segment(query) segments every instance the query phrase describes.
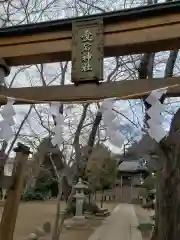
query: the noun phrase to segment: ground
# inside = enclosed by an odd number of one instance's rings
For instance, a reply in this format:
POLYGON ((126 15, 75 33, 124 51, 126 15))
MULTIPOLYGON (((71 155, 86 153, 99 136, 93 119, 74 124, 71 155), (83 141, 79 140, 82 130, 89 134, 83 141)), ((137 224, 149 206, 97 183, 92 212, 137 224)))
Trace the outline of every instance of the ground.
MULTIPOLYGON (((151 216, 155 215, 154 214, 154 210, 147 210, 143 208, 139 205, 135 205, 134 207, 136 215, 138 219, 139 224, 153 223, 151 216)), ((143 240, 150 240, 151 238, 151 233, 149 232, 144 232, 144 234, 142 234, 143 240)))
MULTIPOLYGON (((20 206, 17 220, 15 233, 14 238, 14 240, 24 240, 28 234, 30 234, 36 227, 41 226, 44 222, 48 221, 52 223, 53 224, 54 219, 56 211, 56 202, 57 201, 53 200, 51 201, 41 202, 21 203, 20 206)), ((89 222, 90 227, 87 228, 80 231, 76 230, 68 230, 64 229, 62 237, 63 240, 87 240, 88 238, 101 223, 102 219, 97 220, 91 219, 89 222)), ((116 205, 115 203, 110 203, 112 204, 106 204, 105 203, 104 208, 108 208, 111 212, 113 210, 116 205)), ((1 214, 3 209, 3 208, 1 206, 0 211, 1 214)), ((65 203, 62 203, 62 209, 64 204, 65 203)))
MULTIPOLYGON (((109 202, 104 204, 103 208, 107 208, 113 213, 109 217, 104 219, 100 218, 92 218, 88 220, 88 227, 79 229, 70 229, 64 228, 61 236, 61 240, 142 240, 141 234, 137 228, 140 223, 146 223, 150 221, 150 217, 153 213, 142 208, 141 206, 128 204, 121 204, 109 202)), ((50 200, 52 201, 41 202, 21 203, 20 205, 15 232, 14 239, 12 240, 25 240, 27 236, 37 227, 41 227, 44 222, 49 221, 53 227, 53 222, 55 217, 56 209, 56 200, 50 200)), ((143 236, 143 240, 150 240, 150 236, 146 237, 143 236)), ((64 209, 65 203, 61 203, 62 209, 64 209)), ((3 208, 0 206, 0 213, 2 213, 3 208)), ((50 236, 47 240, 51 240, 50 236)))

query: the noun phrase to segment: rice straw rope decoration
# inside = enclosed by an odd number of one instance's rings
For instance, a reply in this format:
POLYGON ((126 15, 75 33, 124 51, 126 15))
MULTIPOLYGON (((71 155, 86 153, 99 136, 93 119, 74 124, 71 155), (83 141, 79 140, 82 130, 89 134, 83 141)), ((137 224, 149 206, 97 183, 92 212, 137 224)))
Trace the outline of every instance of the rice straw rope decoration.
MULTIPOLYGON (((7 96, 0 94, 0 105, 4 105, 7 103, 4 104, 4 101, 7 101, 8 98, 12 98, 17 102, 20 104, 22 103, 31 104, 47 104, 53 102, 59 102, 63 104, 68 104, 72 103, 76 104, 87 103, 93 103, 100 102, 104 99, 94 100, 88 100, 70 101, 72 100, 66 101, 38 101, 31 99, 19 98, 15 98, 12 96, 7 96), (1 101, 3 101, 3 104, 1 104, 1 101)), ((141 98, 151 93, 152 91, 160 89, 171 89, 180 86, 180 84, 174 84, 176 85, 163 86, 165 87, 154 89, 149 90, 151 91, 140 92, 133 94, 125 95, 121 97, 117 97, 105 98, 106 99, 123 100, 126 100, 130 98, 137 97, 141 98)))

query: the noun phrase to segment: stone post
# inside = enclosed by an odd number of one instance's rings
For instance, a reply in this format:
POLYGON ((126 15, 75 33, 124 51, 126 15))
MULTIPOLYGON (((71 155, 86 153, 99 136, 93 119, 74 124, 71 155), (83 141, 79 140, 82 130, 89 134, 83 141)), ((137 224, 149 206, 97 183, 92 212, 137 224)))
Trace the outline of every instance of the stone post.
POLYGON ((18 143, 18 147, 13 150, 16 152, 15 164, 13 169, 12 178, 12 182, 10 187, 8 190, 7 198, 5 204, 1 220, 0 227, 0 240, 13 240, 14 231, 15 227, 18 210, 19 205, 21 197, 21 192, 23 188, 25 173, 28 160, 28 156, 30 152, 29 147, 26 146, 20 143, 18 143))

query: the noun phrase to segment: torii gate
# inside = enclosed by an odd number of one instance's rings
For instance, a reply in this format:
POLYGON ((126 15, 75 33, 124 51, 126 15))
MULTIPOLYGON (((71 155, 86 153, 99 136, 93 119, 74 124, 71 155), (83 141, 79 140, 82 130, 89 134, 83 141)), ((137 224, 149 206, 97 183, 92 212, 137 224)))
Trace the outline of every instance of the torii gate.
MULTIPOLYGON (((55 62, 71 60, 76 61, 76 69, 78 62, 77 49, 81 50, 77 43, 78 31, 81 32, 80 28, 76 27, 72 32, 72 27, 78 22, 84 24, 84 28, 93 30, 99 34, 99 39, 96 38, 95 42, 102 51, 94 54, 96 59, 105 57, 120 56, 128 54, 135 54, 149 52, 155 52, 180 48, 180 13, 179 9, 180 5, 180 1, 167 3, 159 4, 125 10, 69 19, 58 20, 33 24, 24 25, 0 29, 0 56, 10 66, 14 66, 30 64, 35 64, 55 62), (71 51, 73 56, 71 57, 71 51)), ((58 86, 38 87, 33 87, 2 89, 0 99, 1 104, 7 102, 2 95, 9 96, 17 98, 17 102, 26 103, 30 100, 35 102, 52 101, 64 101, 66 102, 86 100, 98 100, 106 98, 117 97, 121 98, 127 96, 126 99, 139 98, 141 94, 157 88, 179 84, 180 78, 157 79, 156 80, 150 79, 146 80, 124 81, 97 84, 91 83, 87 84, 58 86)), ((180 96, 180 87, 176 87, 169 89, 167 96, 180 96)), ((102 62, 98 61, 97 67, 102 67, 102 62)), ((77 77, 75 82, 78 83, 77 77)), ((103 79, 95 79, 98 81, 103 79)))
MULTIPOLYGON (((0 57, 2 58, 0 62, 0 67, 4 69, 6 77, 10 73, 9 67, 14 66, 55 62, 72 60, 72 82, 75 84, 60 86, 14 88, 6 89, 1 87, 0 96, 0 105, 5 104, 7 97, 14 97, 17 103, 23 104, 32 103, 38 103, 55 101, 64 102, 70 102, 93 101, 115 97, 123 99, 128 99, 139 98, 146 95, 153 90, 158 88, 169 87, 166 97, 173 97, 180 96, 180 77, 169 78, 128 81, 120 81, 109 83, 100 83, 103 78, 103 70, 102 65, 104 57, 122 56, 122 55, 180 49, 180 1, 167 3, 159 4, 143 7, 76 18, 61 20, 11 27, 0 29, 0 57)), ((11 237, 1 240, 12 240, 13 236, 14 227, 11 228, 11 237)), ((5 229, 3 234, 6 234, 5 229)))

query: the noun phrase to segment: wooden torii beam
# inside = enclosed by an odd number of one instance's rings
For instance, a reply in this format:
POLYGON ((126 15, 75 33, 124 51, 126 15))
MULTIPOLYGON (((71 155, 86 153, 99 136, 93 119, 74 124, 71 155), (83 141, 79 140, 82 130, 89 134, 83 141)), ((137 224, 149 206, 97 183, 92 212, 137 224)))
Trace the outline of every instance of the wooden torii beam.
MULTIPOLYGON (((3 94, 4 96, 0 95, 0 104, 6 104, 7 101, 5 96, 9 96, 13 97, 18 100, 16 100, 16 104, 40 103, 45 101, 47 102, 56 101, 68 103, 75 102, 91 101, 95 101, 104 99, 109 98, 132 99, 137 99, 144 96, 148 95, 148 91, 169 86, 175 85, 180 83, 180 77, 165 78, 150 79, 146 80, 142 79, 129 81, 120 81, 108 83, 92 84, 82 84, 78 86, 72 85, 56 86, 42 87, 35 87, 15 88, 5 89, 0 92, 0 94, 3 94), (143 92, 145 94, 140 94, 143 92)), ((180 90, 180 86, 169 88, 166 97, 175 97, 179 96, 180 90)))
POLYGON ((75 21, 91 21, 98 18, 102 18, 104 25, 104 57, 120 56, 130 54, 149 52, 155 52, 165 50, 176 49, 180 48, 180 37, 179 33, 180 29, 180 1, 174 1, 176 2, 158 4, 119 11, 100 14, 76 18, 67 19, 45 22, 26 25, 16 26, 0 29, 0 56, 5 59, 10 66, 33 64, 71 60, 72 36, 72 23, 75 21))
MULTIPOLYGON (((104 41, 104 57, 120 56, 128 54, 132 54, 148 52, 153 52, 176 49, 180 49, 180 1, 153 5, 120 11, 100 14, 76 18, 66 19, 12 27, 0 29, 0 57, 4 59, 10 66, 45 63, 61 61, 71 60, 72 42, 72 26, 75 21, 86 22, 95 20, 100 17, 103 21, 104 41)), ((38 87, 10 89, 6 90, 1 90, 0 104, 4 104, 6 101, 4 96, 23 98, 28 100, 43 101, 65 101, 69 102, 73 101, 98 100, 110 97, 122 97, 125 95, 130 95, 129 98, 139 98, 142 94, 136 94, 146 91, 150 91, 157 88, 179 84, 179 78, 169 79, 165 80, 164 79, 154 80, 145 80, 125 81, 109 83, 102 83, 98 85, 92 84, 78 86, 72 85, 60 86, 38 87)), ((180 87, 170 89, 167 96, 180 96, 180 87)), ((28 103, 26 100, 16 101, 22 103, 28 103)))

